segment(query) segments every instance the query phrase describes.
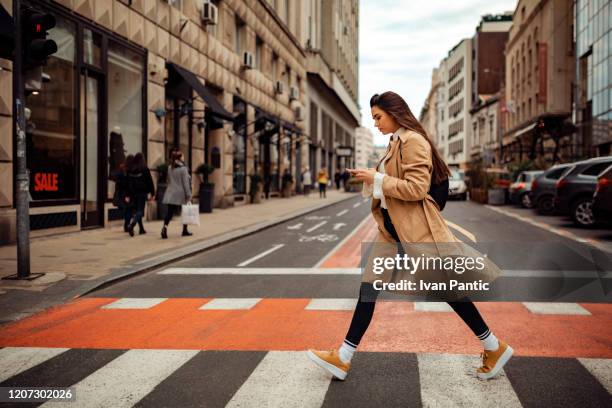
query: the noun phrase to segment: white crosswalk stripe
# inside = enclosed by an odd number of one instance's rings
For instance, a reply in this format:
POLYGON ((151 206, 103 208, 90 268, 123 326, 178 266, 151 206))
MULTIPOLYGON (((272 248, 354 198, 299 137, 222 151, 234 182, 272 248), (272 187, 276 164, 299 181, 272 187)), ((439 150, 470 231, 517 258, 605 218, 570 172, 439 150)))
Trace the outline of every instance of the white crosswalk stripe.
POLYGON ((252 309, 262 298, 215 298, 205 304, 198 309, 203 310, 243 310, 252 309))
POLYGON ((68 350, 65 348, 33 348, 7 347, 0 350, 0 382, 4 381, 9 378, 40 364, 68 350))
POLYGON ((579 358, 580 363, 599 381, 610 394, 612 394, 612 359, 579 358))
MULTIPOLYGON (((112 361, 75 385, 75 394, 79 407, 131 407, 150 392, 162 381, 196 354, 199 350, 130 350, 112 361)), ((74 408, 74 402, 46 402, 43 407, 59 407, 74 408)))
POLYGON ((340 299, 336 298, 334 299, 312 299, 306 307, 305 310, 350 310, 350 311, 354 310, 358 299, 340 299))
POLYGON ((284 352, 270 351, 225 407, 320 407, 325 397, 331 378, 309 360, 304 352, 284 352))
POLYGON ((523 305, 531 312, 535 314, 569 315, 591 315, 591 313, 580 305, 576 303, 531 302, 523 302, 523 305))
POLYGON ((476 375, 475 369, 478 365, 479 361, 477 356, 456 355, 418 354, 419 374, 421 386, 421 396, 424 407, 451 407, 455 406, 464 407, 521 407, 521 404, 510 382, 503 373, 494 380, 488 381, 479 380, 476 375))
POLYGON ((109 304, 103 306, 102 309, 149 309, 167 300, 167 298, 122 298, 109 304))

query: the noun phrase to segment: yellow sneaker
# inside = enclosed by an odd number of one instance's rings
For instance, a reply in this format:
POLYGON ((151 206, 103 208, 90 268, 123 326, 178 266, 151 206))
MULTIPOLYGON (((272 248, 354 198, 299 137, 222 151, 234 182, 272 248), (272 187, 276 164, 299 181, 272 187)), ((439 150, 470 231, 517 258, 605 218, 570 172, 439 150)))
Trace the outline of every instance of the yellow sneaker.
POLYGON ((513 349, 503 341, 499 340, 499 345, 498 349, 493 351, 489 350, 485 350, 481 353, 482 361, 483 362, 481 367, 477 369, 477 374, 478 378, 485 380, 492 378, 501 370, 513 354, 513 349))
POLYGON ((309 349, 307 353, 308 357, 315 363, 329 372, 338 379, 344 380, 346 377, 350 368, 350 363, 344 363, 339 356, 338 350, 334 349, 330 351, 322 351, 309 349))

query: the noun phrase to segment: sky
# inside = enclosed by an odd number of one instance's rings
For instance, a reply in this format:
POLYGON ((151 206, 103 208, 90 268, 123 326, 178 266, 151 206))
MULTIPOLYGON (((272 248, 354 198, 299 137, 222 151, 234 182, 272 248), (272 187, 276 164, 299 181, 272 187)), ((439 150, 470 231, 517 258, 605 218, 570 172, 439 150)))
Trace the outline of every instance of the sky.
POLYGON ((405 99, 413 113, 417 118, 430 89, 432 70, 462 38, 472 38, 483 14, 496 14, 514 10, 518 0, 360 0, 359 43, 359 101, 362 117, 362 125, 372 130, 375 145, 386 145, 388 138, 380 134, 374 126, 369 107, 369 99, 373 94, 391 90, 399 94, 405 99))

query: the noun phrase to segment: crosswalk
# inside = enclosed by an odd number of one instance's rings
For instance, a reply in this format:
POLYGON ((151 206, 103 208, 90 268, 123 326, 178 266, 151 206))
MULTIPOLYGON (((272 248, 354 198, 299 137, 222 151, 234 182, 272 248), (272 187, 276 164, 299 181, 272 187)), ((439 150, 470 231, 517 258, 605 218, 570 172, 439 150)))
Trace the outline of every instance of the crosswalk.
POLYGON ((612 405, 612 359, 585 359, 530 357, 513 357, 499 377, 489 381, 478 380, 474 371, 480 361, 477 355, 422 353, 357 352, 346 382, 337 381, 308 360, 304 351, 238 351, 137 349, 125 350, 29 348, 11 347, 0 349, 0 387, 75 387, 76 402, 48 402, 41 405, 47 407, 162 407, 334 407, 355 406, 452 407, 506 407, 537 406, 604 407, 612 405))

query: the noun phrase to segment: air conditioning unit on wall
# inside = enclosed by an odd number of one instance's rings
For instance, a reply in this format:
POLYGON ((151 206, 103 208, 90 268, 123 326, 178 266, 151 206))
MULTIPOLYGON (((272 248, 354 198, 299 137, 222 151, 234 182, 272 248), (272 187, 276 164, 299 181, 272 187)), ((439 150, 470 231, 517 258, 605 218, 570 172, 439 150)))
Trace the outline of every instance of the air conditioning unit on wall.
POLYGON ((298 100, 299 98, 299 91, 297 87, 292 87, 294 86, 290 87, 290 91, 289 96, 290 100, 298 100))
POLYGON ((243 54, 243 57, 242 66, 247 69, 252 69, 253 67, 253 54, 247 51, 246 50, 243 54))
POLYGON ((218 22, 218 8, 212 3, 208 1, 204 1, 201 12, 201 19, 204 24, 209 25, 216 25, 218 22))
POLYGON ((276 81, 275 88, 275 92, 278 94, 283 94, 284 92, 284 83, 280 81, 276 81))

